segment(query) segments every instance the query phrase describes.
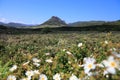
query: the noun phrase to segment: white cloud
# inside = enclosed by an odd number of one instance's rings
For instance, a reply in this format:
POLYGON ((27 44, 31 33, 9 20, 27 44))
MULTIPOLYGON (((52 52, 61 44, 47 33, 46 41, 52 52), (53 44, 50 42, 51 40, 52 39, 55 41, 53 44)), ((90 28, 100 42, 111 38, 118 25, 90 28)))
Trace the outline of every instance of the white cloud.
POLYGON ((6 18, 0 18, 0 22, 8 23, 6 22, 8 22, 6 18))
POLYGON ((11 22, 20 23, 25 23, 23 21, 15 20, 9 20, 5 18, 0 18, 0 22, 7 23, 11 22))

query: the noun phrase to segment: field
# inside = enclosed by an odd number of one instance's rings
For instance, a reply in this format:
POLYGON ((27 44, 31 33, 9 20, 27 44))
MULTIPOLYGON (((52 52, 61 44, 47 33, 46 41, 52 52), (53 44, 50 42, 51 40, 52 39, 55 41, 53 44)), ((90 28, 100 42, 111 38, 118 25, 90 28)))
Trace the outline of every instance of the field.
MULTIPOLYGON (((47 80, 46 77, 49 80, 60 80, 56 78, 61 78, 61 80, 118 80, 120 79, 120 50, 120 32, 118 31, 107 32, 87 31, 72 31, 66 32, 68 31, 64 31, 62 32, 53 32, 46 34, 39 33, 17 34, 0 34, 0 80, 10 80, 9 77, 13 77, 17 79, 18 80, 39 80, 47 80)), ((11 79, 14 80, 16 79, 11 79)))

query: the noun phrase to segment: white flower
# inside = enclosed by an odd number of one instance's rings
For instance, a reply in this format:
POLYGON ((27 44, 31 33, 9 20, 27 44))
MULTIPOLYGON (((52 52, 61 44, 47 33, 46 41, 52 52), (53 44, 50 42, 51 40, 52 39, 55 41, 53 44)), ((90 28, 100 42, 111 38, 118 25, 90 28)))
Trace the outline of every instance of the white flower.
POLYGON ((80 43, 79 42, 78 47, 82 47, 82 45, 84 44, 80 43))
POLYGON ((39 79, 40 80, 48 80, 46 75, 44 74, 40 74, 39 79))
POLYGON ((84 62, 85 62, 84 66, 84 70, 86 74, 89 74, 89 72, 91 69, 95 69, 96 67, 97 66, 93 63, 95 63, 95 59, 93 58, 87 57, 89 58, 84 58, 84 62))
POLYGON ((119 54, 116 52, 112 52, 113 55, 119 58, 120 58, 120 54, 119 54))
POLYGON ((68 51, 66 52, 68 55, 72 55, 72 53, 68 51))
POLYGON ((7 79, 8 80, 16 80, 16 77, 12 75, 9 75, 7 79))
POLYGON ((45 60, 46 62, 51 63, 53 62, 52 59, 49 59, 45 60))
POLYGON ((41 65, 38 63, 32 63, 37 67, 39 67, 41 65))
POLYGON ((108 71, 106 70, 104 70, 103 75, 109 74, 108 73, 108 71))
POLYGON ((66 51, 66 49, 63 49, 63 51, 66 51))
POLYGON ((34 63, 37 63, 41 61, 42 60, 36 59, 38 58, 34 58, 32 59, 34 63))
POLYGON ((17 69, 17 65, 13 65, 12 68, 8 69, 12 72, 15 71, 17 69))
POLYGON ((32 77, 34 75, 34 71, 30 70, 31 71, 26 71, 26 73, 25 73, 27 77, 32 77))
POLYGON ((69 64, 71 64, 71 61, 68 61, 69 64))
POLYGON ((84 65, 79 65, 81 64, 77 65, 80 67, 84 67, 84 65))
POLYGON ((50 53, 45 53, 46 56, 50 55, 50 53))
POLYGON ((72 76, 68 79, 71 80, 79 80, 73 73, 72 76))
POLYGON ((112 73, 110 74, 115 74, 116 73, 116 69, 119 69, 120 68, 119 63, 119 61, 115 60, 113 56, 109 56, 108 59, 109 60, 104 60, 103 63, 106 68, 107 68, 104 73, 105 74, 112 73))
POLYGON ((88 72, 87 74, 88 76, 92 76, 94 74, 92 72, 88 72))
POLYGON ((54 75, 53 78, 55 80, 61 80, 60 73, 59 75, 58 73, 54 75))
POLYGON ((108 44, 108 41, 103 42, 106 44, 108 44))
POLYGON ((31 80, 31 78, 29 77, 27 78, 19 79, 22 80, 31 80))
POLYGON ((39 70, 34 70, 34 72, 33 70, 34 74, 40 74, 39 70))

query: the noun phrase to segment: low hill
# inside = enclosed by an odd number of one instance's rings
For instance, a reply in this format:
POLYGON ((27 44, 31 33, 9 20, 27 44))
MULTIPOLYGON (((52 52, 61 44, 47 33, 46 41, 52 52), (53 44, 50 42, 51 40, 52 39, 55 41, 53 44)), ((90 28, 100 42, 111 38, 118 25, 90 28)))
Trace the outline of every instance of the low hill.
POLYGON ((17 27, 15 28, 27 27, 33 26, 34 25, 30 25, 21 23, 17 23, 13 22, 7 23, 0 22, 0 26, 1 25, 9 27, 17 27))
POLYGON ((120 25, 120 20, 116 20, 118 21, 114 21, 105 23, 107 25, 120 25))
POLYGON ((105 23, 105 21, 80 21, 76 22, 68 24, 68 26, 77 27, 82 27, 95 25, 101 25, 105 23))

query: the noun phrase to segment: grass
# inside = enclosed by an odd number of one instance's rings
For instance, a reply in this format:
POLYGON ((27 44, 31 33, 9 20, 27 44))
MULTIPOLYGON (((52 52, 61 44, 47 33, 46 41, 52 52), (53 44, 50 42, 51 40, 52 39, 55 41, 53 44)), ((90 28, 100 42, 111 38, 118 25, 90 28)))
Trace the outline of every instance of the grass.
MULTIPOLYGON (((65 31, 67 32, 63 32, 44 34, 37 34, 39 33, 33 34, 35 33, 27 34, 0 34, 0 73, 6 73, 4 77, 4 75, 0 75, 2 79, 7 79, 7 76, 11 74, 14 75, 19 79, 26 77, 25 72, 28 70, 35 70, 35 69, 39 70, 40 73, 46 74, 49 80, 52 80, 53 75, 57 73, 60 73, 63 80, 68 80, 71 75, 74 74, 78 77, 80 78, 84 78, 86 75, 84 72, 83 68, 81 68, 77 65, 80 65, 84 63, 83 60, 86 57, 90 57, 90 56, 95 58, 97 63, 99 63, 107 58, 107 57, 113 52, 109 50, 115 48, 117 53, 119 53, 120 47, 120 32, 108 32, 110 33, 104 32, 95 32, 89 31, 73 32, 69 32, 65 31), (34 64, 33 66, 32 58, 33 58, 35 57, 41 60, 40 65, 41 66, 37 67, 34 64), (11 66, 15 64, 19 67, 18 68, 17 70, 13 72, 9 72, 10 67, 13 67, 11 66), (53 61, 53 63, 47 63, 45 60, 47 59, 52 59, 53 61), (82 47, 80 48, 76 45, 78 45, 78 43, 83 43, 82 47), (23 66, 24 63, 28 61, 30 61, 31 62, 27 65, 23 66), (72 55, 69 55, 65 53, 68 51, 72 53, 72 55), (51 54, 48 56, 44 54, 49 53, 51 54), (107 43, 109 44, 105 44, 105 41, 109 42, 107 43)), ((98 76, 93 76, 89 78, 92 80, 96 80, 98 79, 107 80, 107 78, 101 74, 98 76)), ((119 79, 120 77, 120 71, 117 71, 116 75, 113 75, 111 79, 119 79)), ((38 75, 34 77, 32 77, 32 80, 36 80, 38 79, 38 75)))

